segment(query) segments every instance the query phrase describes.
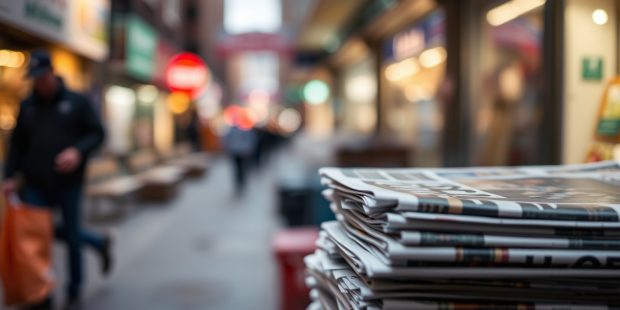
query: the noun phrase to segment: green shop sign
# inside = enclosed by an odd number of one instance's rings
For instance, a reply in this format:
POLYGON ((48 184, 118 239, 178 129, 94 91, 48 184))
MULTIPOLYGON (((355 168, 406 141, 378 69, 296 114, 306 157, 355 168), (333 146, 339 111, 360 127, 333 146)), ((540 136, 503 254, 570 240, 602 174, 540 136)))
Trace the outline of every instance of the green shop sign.
POLYGON ((603 61, 602 57, 598 56, 582 57, 582 79, 592 81, 598 81, 602 80, 603 76, 603 61))
POLYGON ((155 52, 157 43, 157 34, 153 28, 138 16, 133 15, 128 17, 126 26, 127 31, 126 40, 126 67, 129 73, 137 78, 147 81, 152 79, 154 71, 155 52))
POLYGON ((46 2, 48 1, 26 1, 24 4, 24 15, 26 18, 36 22, 38 24, 40 24, 58 31, 62 30, 64 21, 63 18, 63 10, 65 9, 62 5, 57 3, 54 1, 46 2))

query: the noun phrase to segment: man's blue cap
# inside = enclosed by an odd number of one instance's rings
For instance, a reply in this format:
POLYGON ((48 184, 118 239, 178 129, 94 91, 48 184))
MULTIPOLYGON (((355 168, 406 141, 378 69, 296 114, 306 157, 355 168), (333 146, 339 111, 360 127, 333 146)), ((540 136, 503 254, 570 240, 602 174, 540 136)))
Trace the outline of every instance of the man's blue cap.
POLYGON ((52 70, 52 65, 50 56, 48 52, 43 50, 38 50, 31 53, 28 68, 27 76, 30 78, 37 78, 46 73, 52 70))

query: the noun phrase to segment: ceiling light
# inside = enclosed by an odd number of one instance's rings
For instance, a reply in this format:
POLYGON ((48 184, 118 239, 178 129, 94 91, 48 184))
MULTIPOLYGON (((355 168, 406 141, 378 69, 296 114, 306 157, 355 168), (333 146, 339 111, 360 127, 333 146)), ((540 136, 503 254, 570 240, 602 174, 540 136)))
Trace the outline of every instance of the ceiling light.
POLYGON ((157 98, 159 94, 158 88, 152 85, 143 85, 138 88, 137 92, 137 96, 140 102, 145 103, 150 103, 154 102, 157 98))
POLYGON ((330 95, 330 91, 328 85, 324 81, 318 80, 312 80, 305 85, 303 89, 303 96, 306 101, 311 104, 320 104, 327 100, 330 95))
POLYGON ((25 56, 22 52, 18 52, 14 51, 15 52, 11 52, 11 60, 7 65, 8 67, 17 68, 18 68, 24 65, 25 61, 25 56))
POLYGON ((489 11, 486 16, 487 20, 490 24, 494 26, 498 26, 508 22, 524 14, 545 4, 546 0, 511 0, 500 5, 490 10, 489 11))
POLYGON ((595 24, 599 25, 603 25, 607 23, 608 19, 608 15, 606 11, 602 9, 596 9, 592 14, 592 19, 595 24))
POLYGON ((287 108, 280 112, 277 118, 278 124, 280 128, 284 133, 289 134, 293 133, 299 129, 302 123, 302 119, 300 114, 296 109, 287 108))
POLYGON ((426 68, 430 68, 438 65, 442 63, 446 58, 447 54, 445 48, 441 47, 436 47, 423 51, 419 57, 419 61, 422 66, 426 68))
POLYGON ((377 84, 376 80, 374 76, 369 74, 365 74, 363 75, 359 75, 352 78, 346 83, 345 88, 345 92, 348 98, 356 102, 367 102, 375 99, 377 91, 377 84))
POLYGON ((25 54, 21 52, 8 50, 0 50, 0 66, 3 66, 13 68, 17 68, 21 67, 25 64, 26 58, 25 54))
POLYGON ((129 105, 134 103, 135 99, 135 93, 132 89, 124 87, 114 85, 114 86, 109 87, 105 94, 105 98, 107 102, 117 105, 129 105))
POLYGON ((420 70, 419 65, 417 61, 413 58, 409 58, 400 62, 392 64, 387 67, 385 71, 386 78, 390 81, 395 82, 402 80, 412 75, 416 74, 420 70))
POLYGON ((173 92, 167 96, 167 104, 170 111, 175 114, 182 114, 187 111, 190 105, 190 99, 189 95, 183 92, 173 92))

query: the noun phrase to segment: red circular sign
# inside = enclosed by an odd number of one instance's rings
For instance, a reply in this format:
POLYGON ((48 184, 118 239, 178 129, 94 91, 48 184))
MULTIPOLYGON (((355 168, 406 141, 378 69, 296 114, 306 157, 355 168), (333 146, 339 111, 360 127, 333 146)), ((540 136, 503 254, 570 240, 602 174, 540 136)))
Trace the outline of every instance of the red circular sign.
POLYGON ((200 92, 206 88, 210 80, 210 73, 205 63, 198 55, 187 52, 186 52, 175 55, 169 62, 165 72, 165 80, 168 87, 171 91, 175 91, 187 93, 191 98, 195 98, 200 92))

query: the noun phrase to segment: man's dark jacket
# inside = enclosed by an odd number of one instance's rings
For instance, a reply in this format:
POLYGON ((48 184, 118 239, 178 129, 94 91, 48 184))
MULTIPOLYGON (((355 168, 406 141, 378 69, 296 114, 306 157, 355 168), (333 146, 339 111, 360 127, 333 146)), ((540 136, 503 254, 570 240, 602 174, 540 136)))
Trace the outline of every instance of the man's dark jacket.
POLYGON ((10 141, 9 152, 4 171, 5 178, 10 178, 21 172, 27 184, 47 190, 61 190, 68 187, 79 185, 83 182, 85 168, 88 157, 102 142, 104 138, 104 129, 94 108, 86 97, 68 90, 60 80, 59 90, 52 100, 44 101, 34 94, 22 102, 16 126, 10 141), (55 157, 65 149, 72 146, 76 147, 82 155, 82 161, 76 170, 67 174, 62 174, 56 171, 55 157))

